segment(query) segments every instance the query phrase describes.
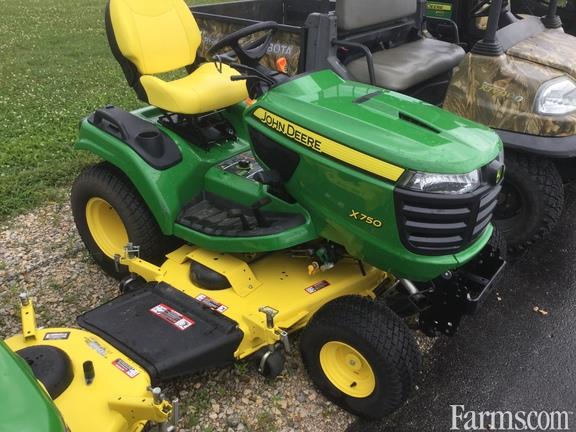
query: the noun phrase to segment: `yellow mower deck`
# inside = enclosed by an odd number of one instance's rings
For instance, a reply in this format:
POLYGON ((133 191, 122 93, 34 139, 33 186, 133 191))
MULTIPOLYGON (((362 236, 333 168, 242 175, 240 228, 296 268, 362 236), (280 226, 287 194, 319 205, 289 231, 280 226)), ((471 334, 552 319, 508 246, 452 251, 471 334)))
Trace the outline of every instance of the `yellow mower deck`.
MULTIPOLYGON (((23 333, 5 341, 13 351, 46 346, 60 348, 71 360, 74 376, 69 386, 54 399, 70 430, 86 432, 141 432, 147 421, 166 422, 171 412, 171 405, 166 401, 153 398, 149 385, 163 374, 151 374, 157 364, 137 361, 141 348, 148 352, 159 342, 150 336, 155 331, 172 332, 192 338, 183 345, 178 343, 159 358, 162 362, 184 358, 176 367, 185 366, 179 376, 194 368, 188 361, 202 365, 202 357, 186 356, 194 348, 218 354, 217 330, 213 323, 226 317, 241 341, 232 347, 230 360, 244 358, 261 349, 281 343, 288 344, 287 334, 304 327, 316 311, 331 300, 348 295, 374 297, 376 288, 389 277, 386 273, 351 259, 342 259, 335 268, 322 273, 308 274, 309 259, 292 257, 286 252, 278 252, 251 259, 250 263, 236 256, 211 252, 189 246, 184 246, 167 255, 166 261, 159 267, 135 257, 120 258, 120 263, 129 266, 130 271, 150 282, 159 282, 125 294, 79 317, 79 324, 93 331, 65 328, 37 329, 32 302, 24 301, 21 309, 23 333), (172 292, 165 302, 175 301, 187 310, 189 327, 174 328, 174 322, 166 323, 164 319, 148 318, 154 315, 155 308, 145 303, 145 296, 158 296, 172 292), (229 288, 214 290, 201 288, 191 280, 191 263, 198 263, 225 277, 231 283, 229 288), (85 362, 93 362, 94 380, 88 384, 84 366, 85 362), (141 318, 154 321, 150 332, 137 324, 141 318), (208 329, 209 339, 197 332, 202 328, 208 329), (117 327, 115 319, 126 324, 117 327)), ((169 312, 179 314, 168 306, 169 312)))
POLYGON ((13 351, 35 346, 50 346, 62 349, 70 357, 74 375, 72 382, 65 391, 55 399, 55 403, 71 431, 92 432, 115 432, 119 431, 138 432, 144 428, 147 420, 162 422, 167 419, 171 408, 167 402, 156 404, 149 389, 150 379, 147 373, 129 358, 102 339, 86 331, 68 328, 35 329, 23 322, 25 334, 30 336, 16 335, 5 341, 13 351), (83 366, 86 361, 92 361, 95 374, 92 384, 86 384, 83 366))
POLYGON ((200 301, 238 323, 244 337, 235 354, 236 359, 243 358, 266 346, 279 342, 285 333, 303 328, 318 309, 331 300, 347 295, 374 296, 373 291, 389 276, 384 272, 369 266, 361 267, 357 261, 344 259, 334 268, 326 272, 310 275, 307 268, 309 263, 307 259, 290 257, 287 252, 278 252, 267 255, 248 264, 244 260, 228 254, 215 253, 189 246, 183 246, 168 255, 163 265, 158 267, 138 258, 123 258, 120 262, 129 266, 130 270, 148 281, 164 282, 176 288, 187 295, 200 301), (193 283, 190 277, 190 263, 197 262, 226 277, 231 284, 231 288, 216 290, 203 289, 193 283), (274 315, 272 329, 268 324, 265 312, 274 315))

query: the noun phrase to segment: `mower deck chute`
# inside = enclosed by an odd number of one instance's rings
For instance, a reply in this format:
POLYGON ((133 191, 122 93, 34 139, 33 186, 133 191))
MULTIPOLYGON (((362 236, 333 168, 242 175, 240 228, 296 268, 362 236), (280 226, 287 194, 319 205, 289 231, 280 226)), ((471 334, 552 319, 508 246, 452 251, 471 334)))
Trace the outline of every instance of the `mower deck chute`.
POLYGON ((149 284, 142 288, 122 295, 78 317, 78 323, 84 328, 96 334, 127 355, 147 370, 153 381, 164 380, 190 374, 213 367, 224 366, 234 361, 234 354, 243 336, 234 321, 219 313, 210 309, 194 299, 165 283, 149 284))

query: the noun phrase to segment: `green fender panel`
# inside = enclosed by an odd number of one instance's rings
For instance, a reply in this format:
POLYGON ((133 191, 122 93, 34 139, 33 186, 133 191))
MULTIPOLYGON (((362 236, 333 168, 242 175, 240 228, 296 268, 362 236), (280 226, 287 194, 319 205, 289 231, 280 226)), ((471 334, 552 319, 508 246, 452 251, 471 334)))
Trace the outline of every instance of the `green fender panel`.
POLYGON ((65 426, 55 406, 50 398, 38 383, 31 370, 25 362, 8 348, 4 342, 0 340, 0 432, 65 432, 65 426))

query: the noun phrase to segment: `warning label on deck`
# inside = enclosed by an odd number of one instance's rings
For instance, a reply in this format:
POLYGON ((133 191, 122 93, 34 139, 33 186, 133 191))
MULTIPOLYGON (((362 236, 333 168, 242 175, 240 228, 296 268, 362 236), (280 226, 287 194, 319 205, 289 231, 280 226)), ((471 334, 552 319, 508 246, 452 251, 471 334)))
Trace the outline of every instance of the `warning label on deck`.
POLYGON ((140 374, 139 373, 136 369, 122 359, 118 358, 112 362, 112 364, 124 373, 131 378, 133 378, 140 374))
POLYGON ((323 280, 322 280, 309 287, 305 288, 305 291, 310 294, 312 294, 330 285, 329 281, 323 280))
POLYGON ((227 306, 222 304, 211 298, 203 294, 200 294, 194 298, 204 305, 211 309, 220 313, 224 313, 228 308, 227 306))
POLYGON ((178 329, 183 331, 189 328, 195 324, 195 321, 183 315, 170 307, 163 304, 158 304, 160 305, 155 306, 150 309, 150 312, 172 325, 178 329))
POLYGON ((66 340, 70 337, 70 332, 48 332, 44 335, 43 340, 66 340))
POLYGON ((90 338, 86 337, 84 340, 87 345, 102 357, 107 358, 108 354, 108 353, 107 349, 103 346, 96 340, 94 338, 90 338))

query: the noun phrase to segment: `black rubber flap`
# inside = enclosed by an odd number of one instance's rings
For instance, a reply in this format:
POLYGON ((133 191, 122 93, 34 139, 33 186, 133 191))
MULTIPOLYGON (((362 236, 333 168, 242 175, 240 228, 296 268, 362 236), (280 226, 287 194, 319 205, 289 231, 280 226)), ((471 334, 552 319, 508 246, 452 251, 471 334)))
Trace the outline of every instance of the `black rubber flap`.
POLYGON ((209 368, 224 366, 234 361, 234 354, 242 339, 243 335, 234 321, 204 306, 199 302, 164 283, 148 285, 140 290, 122 295, 76 318, 79 325, 101 337, 147 370, 154 382, 191 374, 209 368))

